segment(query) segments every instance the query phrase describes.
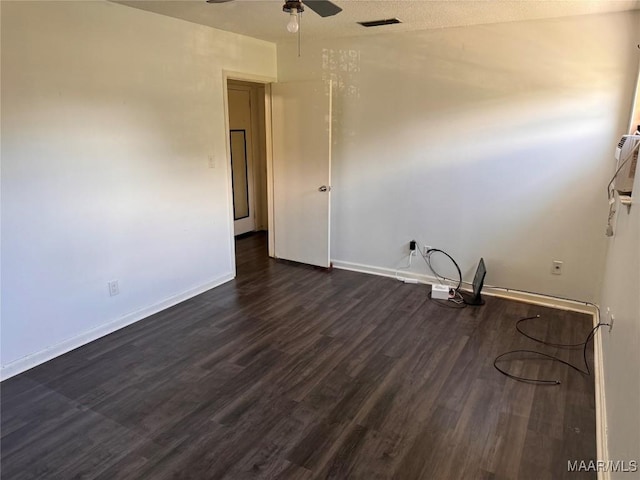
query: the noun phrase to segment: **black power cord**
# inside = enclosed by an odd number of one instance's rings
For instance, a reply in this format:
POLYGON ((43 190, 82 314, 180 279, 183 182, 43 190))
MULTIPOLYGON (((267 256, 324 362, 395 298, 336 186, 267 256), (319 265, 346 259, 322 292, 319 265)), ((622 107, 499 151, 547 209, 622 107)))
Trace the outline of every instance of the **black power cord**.
POLYGON ((455 290, 457 291, 461 288, 462 284, 462 275, 460 267, 452 256, 443 250, 434 248, 430 248, 426 253, 422 253, 423 258, 431 271, 436 277, 438 279, 453 281, 453 280, 438 274, 432 266, 431 263, 431 254, 437 252, 441 253, 450 259, 454 265, 457 271, 459 279, 458 280, 458 284, 455 290))
POLYGON ((535 315, 537 316, 522 318, 516 322, 516 330, 524 336, 532 340, 547 346, 553 347, 564 348, 574 348, 583 347, 587 341, 583 342, 574 344, 562 344, 549 342, 530 335, 521 329, 520 324, 524 322, 540 318, 540 315, 535 315))
MULTIPOLYGON (((570 349, 582 347, 585 370, 556 356, 532 350, 512 350, 499 355, 494 359, 494 367, 501 373, 509 378, 522 382, 545 385, 558 385, 562 383, 558 380, 536 379, 514 375, 499 367, 497 363, 506 356, 519 353, 533 354, 565 365, 584 375, 590 376, 591 374, 587 358, 587 346, 601 326, 610 326, 606 323, 600 323, 600 310, 597 304, 589 302, 584 302, 564 297, 550 296, 554 298, 580 303, 594 307, 597 311, 598 324, 591 330, 584 342, 572 344, 566 344, 549 342, 530 335, 521 329, 521 323, 540 318, 540 315, 520 319, 516 323, 516 330, 524 336, 536 342, 550 347, 570 349)), ((455 297, 459 292, 463 283, 472 284, 463 281, 460 267, 450 254, 440 249, 428 249, 426 253, 420 252, 428 267, 437 279, 454 282, 455 280, 438 274, 432 266, 430 257, 433 252, 439 252, 449 258, 456 268, 458 275, 458 284, 454 291, 454 297, 447 300, 441 301, 432 298, 429 292, 429 298, 439 305, 450 308, 466 308, 466 304, 455 301, 455 297), (452 306, 451 301, 458 306, 452 306)), ((486 285, 487 287, 500 290, 539 295, 539 293, 496 286, 486 285)))
POLYGON ((538 379, 514 375, 499 367, 497 364, 503 357, 514 354, 521 353, 536 355, 563 364, 584 375, 590 376, 591 374, 587 358, 587 349, 588 345, 593 338, 600 327, 609 325, 610 324, 599 323, 591 330, 584 342, 573 344, 567 344, 548 342, 525 333, 520 327, 520 323, 540 318, 540 314, 532 317, 528 317, 518 320, 516 327, 517 331, 526 337, 541 344, 558 348, 568 348, 566 349, 581 347, 583 348, 583 358, 585 370, 556 356, 532 350, 512 350, 499 355, 494 360, 494 368, 509 378, 522 382, 543 385, 558 385, 562 383, 558 380, 538 379))
POLYGON ((438 274, 431 264, 431 255, 436 252, 438 252, 448 257, 455 267, 458 274, 458 286, 450 289, 454 292, 453 297, 446 300, 433 299, 430 292, 428 297, 438 305, 449 308, 460 309, 468 307, 463 301, 459 291, 463 283, 461 269, 453 257, 443 250, 434 248, 429 248, 426 253, 420 252, 429 269, 440 282, 442 280, 455 281, 438 274), (456 297, 460 297, 460 301, 456 300, 456 297))
MULTIPOLYGON (((553 298, 593 307, 597 312, 597 321, 600 322, 600 309, 598 305, 594 303, 556 295, 544 294, 527 290, 517 289, 487 284, 485 282, 484 287, 490 289, 503 291, 508 293, 513 292, 533 295, 553 298)), ((457 281, 439 274, 435 270, 431 264, 430 257, 431 252, 440 252, 448 257, 452 261, 456 268, 458 273, 458 285, 454 290, 457 295, 463 283, 472 287, 473 283, 462 280, 461 271, 456 261, 446 252, 440 249, 431 248, 425 253, 419 250, 428 267, 437 279, 453 282, 457 281)), ((440 304, 437 299, 433 299, 436 303, 440 304)), ((527 336, 526 334, 518 329, 523 335, 527 336)), ((576 347, 583 345, 581 344, 575 344, 576 347)), ((600 325, 610 325, 608 324, 599 324, 600 325)), ((532 340, 536 340, 534 337, 532 340)), ((458 303, 454 301, 453 303, 458 303)))
MULTIPOLYGON (((526 290, 493 285, 485 283, 484 288, 503 291, 508 293, 512 292, 524 294, 529 294, 543 297, 547 297, 571 302, 592 307, 597 311, 598 322, 600 318, 600 309, 598 305, 592 302, 585 301, 567 297, 547 294, 526 290)), ((441 276, 440 275, 439 278, 453 282, 456 280, 441 276)), ((472 282, 463 281, 460 283, 472 286, 472 282)), ((608 325, 607 323, 602 325, 608 325)))

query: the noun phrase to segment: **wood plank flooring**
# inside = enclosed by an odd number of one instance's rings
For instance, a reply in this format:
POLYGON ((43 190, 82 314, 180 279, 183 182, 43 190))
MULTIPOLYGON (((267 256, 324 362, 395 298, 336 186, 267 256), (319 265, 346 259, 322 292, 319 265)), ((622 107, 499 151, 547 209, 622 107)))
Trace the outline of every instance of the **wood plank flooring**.
POLYGON ((355 479, 529 479, 596 478, 594 473, 568 473, 567 461, 595 459, 594 380, 556 363, 535 360, 512 362, 511 372, 562 380, 558 387, 529 385, 505 378, 492 368, 495 355, 521 347, 553 353, 580 366, 582 350, 565 351, 538 345, 515 332, 516 320, 539 313, 543 318, 527 326, 529 332, 556 342, 582 342, 592 326, 588 316, 487 297, 486 306, 459 310, 443 308, 428 299, 426 286, 402 284, 392 279, 336 270, 329 272, 267 258, 263 233, 237 240, 238 274, 237 279, 6 381, 1 384, 1 479, 158 479, 181 478, 208 479, 316 478, 355 479))

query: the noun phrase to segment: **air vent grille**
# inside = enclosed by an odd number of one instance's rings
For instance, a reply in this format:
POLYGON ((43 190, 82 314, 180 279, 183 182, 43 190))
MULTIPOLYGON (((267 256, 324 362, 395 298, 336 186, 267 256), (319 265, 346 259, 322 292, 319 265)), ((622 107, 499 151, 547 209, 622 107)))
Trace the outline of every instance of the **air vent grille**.
POLYGON ((399 19, 395 18, 390 18, 392 19, 388 19, 376 20, 373 21, 357 22, 361 25, 365 27, 375 27, 379 26, 395 24, 402 23, 399 19))
POLYGON ((623 136, 618 144, 618 148, 621 149, 624 145, 627 139, 627 137, 625 136, 623 136))

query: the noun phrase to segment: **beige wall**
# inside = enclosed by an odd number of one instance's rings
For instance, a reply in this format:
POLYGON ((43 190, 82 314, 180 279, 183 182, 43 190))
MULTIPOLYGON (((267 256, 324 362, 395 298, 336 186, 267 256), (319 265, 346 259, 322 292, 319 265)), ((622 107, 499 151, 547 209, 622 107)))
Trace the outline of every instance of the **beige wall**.
MULTIPOLYGON (((484 255, 488 270, 487 283, 600 302, 605 322, 607 307, 616 317, 614 330, 602 332, 610 460, 638 460, 640 446, 640 207, 618 209, 615 238, 605 239, 607 204, 605 188, 615 168, 613 153, 619 137, 626 132, 637 76, 640 15, 636 12, 452 29, 440 31, 303 43, 303 57, 298 58, 293 44, 278 47, 279 79, 287 81, 321 78, 334 82, 333 220, 333 258, 358 265, 393 268, 401 264, 411 238, 448 250, 459 262, 469 280, 479 257, 484 255), (564 260, 564 275, 550 275, 552 259, 564 260)), ((613 478, 639 478, 637 474, 613 474, 613 478)), ((415 271, 425 273, 424 264, 414 262, 415 271)), ((640 191, 638 175, 634 191, 640 191)))
MULTIPOLYGON (((319 41, 304 40, 300 59, 294 43, 278 46, 279 81, 325 79, 334 82, 332 259, 361 268, 392 269, 405 263, 410 239, 449 251, 459 262, 469 281, 481 256, 486 260, 487 283, 592 301, 598 297, 606 247, 604 232, 607 216, 605 187, 614 165, 613 152, 619 136, 627 130, 630 103, 637 73, 637 12, 445 29, 441 30, 319 41), (552 260, 564 261, 564 275, 551 275, 552 260)), ((426 273, 424 262, 414 262, 415 273, 426 273)))
POLYGON ((13 373, 233 277, 231 211, 224 108, 223 70, 276 77, 276 45, 108 2, 2 2, 2 74, 1 97, 2 145, 2 375, 13 373), (120 295, 109 297, 106 282, 119 280, 120 295))

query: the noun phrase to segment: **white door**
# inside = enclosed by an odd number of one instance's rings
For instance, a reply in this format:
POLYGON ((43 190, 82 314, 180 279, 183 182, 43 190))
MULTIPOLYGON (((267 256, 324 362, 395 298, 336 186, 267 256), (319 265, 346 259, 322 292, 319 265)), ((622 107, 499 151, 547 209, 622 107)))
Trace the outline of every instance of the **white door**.
POLYGON ((228 84, 229 127, 233 194, 234 226, 234 234, 238 235, 255 230, 255 207, 253 185, 253 147, 251 105, 251 88, 238 86, 228 84))
POLYGON ((330 202, 331 156, 331 84, 321 81, 272 84, 272 123, 274 234, 275 257, 328 268, 330 264, 330 202))

